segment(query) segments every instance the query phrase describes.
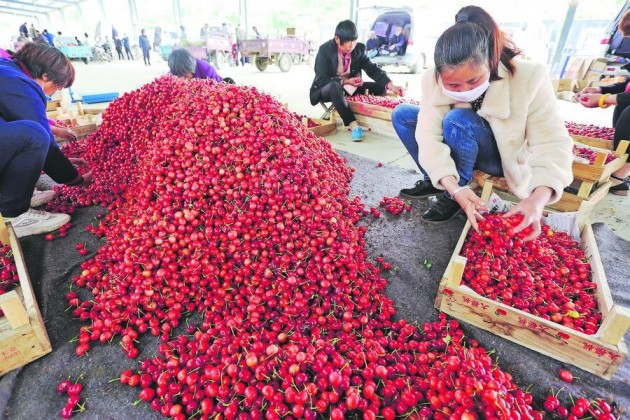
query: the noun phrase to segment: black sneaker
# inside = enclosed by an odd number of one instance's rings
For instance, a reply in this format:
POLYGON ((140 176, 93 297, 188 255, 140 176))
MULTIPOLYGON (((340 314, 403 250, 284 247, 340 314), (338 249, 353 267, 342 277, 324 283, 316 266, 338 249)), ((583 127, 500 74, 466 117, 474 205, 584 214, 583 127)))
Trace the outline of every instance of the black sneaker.
POLYGON ((622 182, 614 186, 610 187, 609 192, 613 193, 612 194, 625 196, 629 195, 630 187, 630 175, 625 178, 619 178, 615 176, 611 177, 614 178, 622 182))
POLYGON ((432 203, 430 207, 422 216, 422 220, 431 223, 439 223, 448 221, 455 217, 462 209, 456 201, 445 196, 444 194, 438 197, 436 201, 432 203))
POLYGON ((414 187, 400 190, 399 196, 413 199, 418 198, 423 198, 435 195, 441 191, 432 185, 431 181, 425 180, 420 180, 416 182, 414 187))

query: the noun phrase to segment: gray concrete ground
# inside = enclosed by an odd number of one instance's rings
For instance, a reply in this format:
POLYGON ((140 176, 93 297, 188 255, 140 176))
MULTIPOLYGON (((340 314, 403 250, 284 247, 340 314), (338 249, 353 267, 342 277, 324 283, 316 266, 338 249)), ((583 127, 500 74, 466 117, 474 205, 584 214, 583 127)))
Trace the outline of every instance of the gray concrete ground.
MULTIPOLYGON (((283 74, 277 66, 269 66, 265 72, 260 72, 251 64, 244 67, 225 67, 218 72, 224 77, 231 76, 239 85, 250 85, 273 95, 295 112, 312 117, 321 117, 322 107, 312 107, 308 98, 308 91, 314 74, 312 67, 305 65, 294 65, 289 72, 283 74)), ((75 94, 98 93, 116 91, 122 93, 139 87, 156 77, 168 72, 168 66, 160 57, 154 54, 152 60, 152 66, 145 66, 141 60, 129 61, 114 61, 110 63, 92 63, 86 65, 79 61, 75 62, 77 74, 74 90, 75 94)), ((375 132, 368 133, 366 140, 361 143, 353 143, 349 141, 349 133, 339 129, 338 133, 327 138, 337 150, 343 150, 361 156, 398 166, 402 168, 416 170, 415 164, 396 137, 388 136, 375 132)), ((630 197, 623 197, 610 194, 596 206, 591 218, 592 222, 605 222, 615 233, 630 241, 630 227, 627 222, 630 218, 630 197)), ((587 109, 575 103, 558 100, 558 107, 563 118, 570 121, 610 126, 613 108, 603 109, 587 109)), ((419 99, 421 92, 419 74, 414 75, 402 73, 403 68, 390 67, 386 69, 395 83, 402 86, 407 86, 407 97, 419 99)), ((411 175, 407 187, 415 183, 415 176, 411 175)), ((68 95, 64 93, 64 98, 68 100, 68 95)))

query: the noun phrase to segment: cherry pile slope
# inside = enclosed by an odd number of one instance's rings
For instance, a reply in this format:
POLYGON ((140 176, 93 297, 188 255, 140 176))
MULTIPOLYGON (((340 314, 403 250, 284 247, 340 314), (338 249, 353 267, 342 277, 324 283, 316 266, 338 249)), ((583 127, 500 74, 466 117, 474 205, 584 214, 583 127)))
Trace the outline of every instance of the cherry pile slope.
MULTIPOLYGON (((580 158, 586 159, 590 165, 594 164, 597 157, 597 153, 593 150, 586 147, 579 147, 574 144, 572 151, 574 155, 580 158)), ((610 163, 616 159, 616 155, 611 153, 607 153, 605 159, 604 164, 610 163)))
MULTIPOLYGON (((19 278, 15 261, 11 247, 7 245, 3 247, 0 243, 0 295, 4 294, 13 288, 17 284, 19 283, 19 278)), ((0 309, 0 317, 4 312, 0 309)))
POLYGON ((138 371, 123 371, 120 382, 139 388, 139 397, 165 416, 176 418, 269 418, 385 418, 542 418, 531 406, 531 395, 515 387, 510 375, 500 370, 484 349, 473 340, 466 341, 458 323, 441 315, 438 321, 418 327, 394 320, 395 308, 384 292, 386 282, 368 258, 364 237, 366 228, 357 224, 365 208, 358 198, 349 199, 352 172, 326 141, 315 136, 274 99, 251 88, 163 77, 113 102, 104 115, 102 128, 85 142, 70 146, 73 155, 86 158, 95 171, 95 183, 85 190, 61 189, 62 196, 52 207, 69 209, 79 205, 100 204, 108 206, 110 212, 92 231, 106 240, 95 256, 82 264, 83 272, 72 280, 92 294, 88 299, 80 299, 84 292, 67 294, 75 316, 87 322, 79 332, 77 354, 83 355, 94 341, 107 342, 117 337, 128 357, 137 357, 136 338, 147 332, 161 338, 157 356, 142 362, 138 371), (201 319, 198 325, 188 325, 181 335, 174 330, 194 312, 201 319))
POLYGON ((595 125, 593 124, 575 123, 577 122, 566 121, 565 125, 570 135, 576 135, 593 138, 597 138, 609 140, 614 140, 614 128, 595 125))
POLYGON ((561 324, 587 334, 595 334, 602 319, 602 315, 597 306, 596 290, 598 285, 592 280, 590 264, 577 242, 564 232, 551 229, 548 225, 542 225, 542 233, 534 240, 527 242, 523 240, 531 231, 529 227, 515 235, 514 230, 522 221, 522 215, 504 218, 501 213, 487 215, 479 224, 479 232, 471 229, 460 254, 468 258, 462 282, 479 294, 532 314, 561 324))

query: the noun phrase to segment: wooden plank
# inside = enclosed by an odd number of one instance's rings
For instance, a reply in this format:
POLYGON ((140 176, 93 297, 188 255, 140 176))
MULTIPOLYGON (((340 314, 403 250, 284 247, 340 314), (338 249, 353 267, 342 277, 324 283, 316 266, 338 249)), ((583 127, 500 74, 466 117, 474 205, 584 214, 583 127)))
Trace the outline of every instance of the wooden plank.
POLYGON ((16 329, 29 324, 29 318, 16 292, 12 290, 0 296, 0 307, 7 318, 12 329, 16 329))
POLYGON ((576 135, 569 135, 577 142, 585 145, 592 146, 602 148, 602 149, 613 150, 614 141, 610 140, 598 138, 594 138, 576 135))
POLYGON ((349 106, 353 113, 387 121, 391 122, 392 109, 390 108, 373 105, 360 102, 356 102, 348 101, 349 106))
POLYGON ((607 283, 605 273, 599 252, 594 233, 590 224, 587 224, 581 232, 580 247, 587 257, 591 266, 592 281, 597 284, 597 290, 596 294, 598 307, 604 319, 613 307, 613 301, 611 293, 607 283))
POLYGON ((625 334, 630 327, 630 309, 617 305, 613 305, 612 309, 602 323, 601 329, 602 333, 600 339, 606 343, 615 344, 619 343, 623 338, 625 334))
POLYGON ((584 199, 588 199, 590 195, 593 188, 594 184, 593 182, 589 182, 585 181, 581 183, 577 196, 584 199))
POLYGON ((1 213, 0 214, 0 243, 4 246, 9 245, 9 233, 4 220, 1 213))

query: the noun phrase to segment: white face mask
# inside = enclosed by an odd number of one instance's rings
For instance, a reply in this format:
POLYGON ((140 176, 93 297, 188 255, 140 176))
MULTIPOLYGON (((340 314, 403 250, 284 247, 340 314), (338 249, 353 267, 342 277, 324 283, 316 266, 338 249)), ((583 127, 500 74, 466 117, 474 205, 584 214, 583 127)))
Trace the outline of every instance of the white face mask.
POLYGON ((488 76, 488 80, 471 90, 456 92, 458 91, 451 91, 442 86, 442 90, 445 95, 450 98, 456 101, 461 102, 471 102, 479 98, 488 88, 490 84, 489 78, 488 76))

